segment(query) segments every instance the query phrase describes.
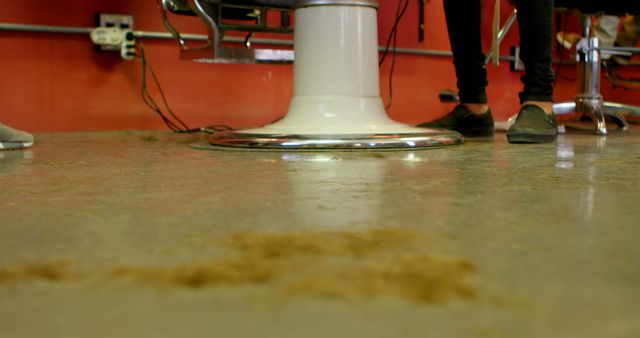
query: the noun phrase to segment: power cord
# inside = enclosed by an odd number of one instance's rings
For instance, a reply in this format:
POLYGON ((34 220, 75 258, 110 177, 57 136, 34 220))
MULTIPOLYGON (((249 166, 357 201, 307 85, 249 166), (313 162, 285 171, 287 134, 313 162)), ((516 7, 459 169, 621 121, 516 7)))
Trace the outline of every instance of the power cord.
POLYGON ((142 79, 141 92, 144 104, 160 116, 165 125, 172 131, 176 133, 189 133, 200 132, 213 133, 221 131, 234 130, 230 127, 225 125, 218 125, 196 128, 189 128, 172 110, 168 102, 153 68, 148 62, 145 52, 144 45, 140 42, 137 43, 137 56, 141 59, 142 71, 142 79), (147 73, 150 74, 161 97, 165 108, 169 115, 165 114, 162 109, 149 92, 147 88, 147 73))
MULTIPOLYGON (((565 50, 564 46, 561 46, 560 54, 560 58, 555 70, 555 77, 553 86, 555 88, 559 78, 570 81, 574 81, 577 79, 561 75, 560 70, 565 58, 565 50)), ((568 13, 564 13, 561 17, 561 19, 564 18, 563 28, 562 33, 562 41, 566 41, 567 26, 568 20, 568 13)))
POLYGON ((393 43, 392 59, 390 68, 389 79, 389 99, 388 103, 385 107, 385 109, 389 109, 391 107, 393 100, 393 78, 395 67, 396 58, 397 52, 396 50, 397 46, 397 35, 399 23, 406 12, 407 8, 408 8, 409 0, 399 0, 398 5, 396 11, 396 16, 391 30, 388 36, 384 50, 379 62, 379 66, 382 66, 388 54, 390 49, 391 43, 393 43))

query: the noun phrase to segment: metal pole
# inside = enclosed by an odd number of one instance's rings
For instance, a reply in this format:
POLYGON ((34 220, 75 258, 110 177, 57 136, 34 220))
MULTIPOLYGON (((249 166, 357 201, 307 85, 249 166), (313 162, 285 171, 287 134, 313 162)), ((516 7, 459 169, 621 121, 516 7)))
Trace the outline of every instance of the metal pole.
MULTIPOLYGON (((509 31, 516 20, 517 18, 517 10, 514 9, 512 13, 498 33, 498 45, 502 42, 506 35, 509 31)), ((485 60, 485 64, 488 64, 490 62, 494 52, 492 47, 487 53, 485 60)), ((512 60, 515 58, 510 56, 507 60, 512 60)), ((503 58, 501 55, 500 59, 503 60, 503 58)))
MULTIPOLYGON (((66 34, 89 35, 93 28, 91 27, 76 27, 54 26, 6 23, 0 23, 0 31, 28 32, 66 34)), ((425 56, 452 57, 451 51, 426 49, 394 48, 388 50, 400 54, 425 56)), ((159 39, 166 40, 175 38, 170 33, 164 32, 134 31, 134 36, 139 39, 159 39)), ((293 40, 257 38, 251 39, 252 43, 259 44, 279 46, 293 46, 293 40)), ((195 34, 183 34, 182 36, 185 40, 204 41, 208 39, 207 35, 195 34)), ((240 37, 225 37, 222 41, 236 43, 244 43, 244 38, 240 37)), ((501 56, 500 60, 513 60, 512 56, 501 56)), ((379 47, 379 51, 384 51, 386 47, 379 47)))
POLYGON ((0 23, 0 30, 6 31, 29 32, 53 33, 70 34, 90 34, 92 28, 78 27, 51 26, 43 25, 16 24, 11 23, 0 23))
MULTIPOLYGON (((36 33, 68 34, 89 35, 94 27, 72 27, 58 26, 32 25, 12 23, 0 23, 0 31, 36 33)), ((429 56, 452 57, 451 51, 430 49, 398 48, 388 50, 400 54, 429 56)), ((151 39, 170 40, 174 38, 169 32, 158 32, 134 31, 133 34, 138 39, 151 39)), ((279 46, 293 46, 293 40, 256 38, 251 40, 253 43, 266 45, 279 46)), ((202 41, 206 41, 208 37, 203 34, 183 34, 182 36, 185 40, 202 41)), ((223 41, 235 43, 244 43, 244 38, 240 37, 230 37, 224 37, 223 41)), ((500 56, 500 60, 513 60, 512 56, 500 56)), ((379 51, 384 51, 386 47, 379 47, 379 51)))

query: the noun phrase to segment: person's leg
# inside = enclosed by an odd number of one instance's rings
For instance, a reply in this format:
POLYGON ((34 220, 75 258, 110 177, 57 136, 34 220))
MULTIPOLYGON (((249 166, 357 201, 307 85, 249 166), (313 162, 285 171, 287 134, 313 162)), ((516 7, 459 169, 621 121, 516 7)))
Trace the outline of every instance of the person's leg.
POLYGON ((481 38, 481 10, 482 4, 481 0, 443 0, 445 15, 453 57, 453 61, 457 80, 457 86, 459 91, 460 103, 451 113, 435 121, 419 124, 420 127, 431 127, 452 129, 460 132, 468 136, 483 136, 493 134, 493 128, 494 122, 487 104, 487 98, 485 89, 488 83, 481 38))
POLYGON ((507 133, 508 141, 514 143, 526 143, 553 142, 557 136, 557 123, 552 110, 554 74, 552 68, 552 30, 553 0, 516 0, 515 3, 518 10, 518 20, 520 35, 520 55, 525 67, 525 74, 521 79, 524 85, 524 89, 519 95, 521 106, 516 122, 507 133))
POLYGON ((28 133, 14 129, 0 123, 0 150, 4 150, 21 149, 31 147, 33 144, 34 140, 32 135, 28 133))
POLYGON ((481 10, 482 4, 481 0, 443 0, 445 15, 454 64, 461 103, 466 104, 487 104, 487 98, 485 90, 488 83, 485 62, 485 56, 482 49, 481 30, 481 10))
POLYGON ((521 104, 528 101, 541 102, 552 102, 553 91, 554 75, 552 68, 552 42, 553 26, 552 22, 553 8, 553 0, 516 0, 516 6, 518 10, 518 20, 520 35, 520 55, 525 67, 525 74, 521 79, 524 85, 524 89, 519 95, 521 104))

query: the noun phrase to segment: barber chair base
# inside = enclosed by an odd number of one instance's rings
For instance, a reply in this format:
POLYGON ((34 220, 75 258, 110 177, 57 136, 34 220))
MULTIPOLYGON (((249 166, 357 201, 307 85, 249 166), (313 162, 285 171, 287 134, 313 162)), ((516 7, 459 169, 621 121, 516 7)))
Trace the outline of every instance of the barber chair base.
POLYGON ((214 134, 208 142, 216 146, 279 150, 333 150, 337 149, 348 150, 368 149, 377 150, 410 150, 461 144, 464 139, 461 134, 453 131, 412 127, 392 120, 386 115, 381 97, 353 97, 337 95, 316 95, 312 96, 296 96, 292 98, 288 114, 281 120, 265 127, 236 131, 227 131, 214 134))
POLYGON ((603 102, 601 100, 582 100, 578 98, 578 103, 574 102, 567 102, 557 103, 553 105, 553 109, 556 115, 561 115, 577 113, 583 113, 589 116, 593 121, 595 129, 595 134, 600 135, 607 135, 605 116, 610 117, 616 124, 621 131, 629 131, 629 126, 621 111, 628 111, 630 116, 637 115, 640 111, 638 107, 610 102, 603 102))
MULTIPOLYGON (((609 117, 616 123, 620 130, 626 131, 630 128, 623 115, 640 116, 640 107, 610 102, 605 102, 600 92, 601 52, 616 52, 616 50, 609 48, 601 48, 600 41, 597 37, 591 35, 591 25, 592 15, 582 14, 583 35, 586 36, 576 45, 576 58, 578 62, 578 92, 574 101, 558 103, 553 106, 554 112, 558 115, 577 113, 582 113, 588 116, 593 120, 595 128, 595 134, 600 135, 607 135, 607 130, 605 116, 609 117)), ((571 8, 575 8, 575 4, 571 4, 571 8)))
MULTIPOLYGON (((619 116, 636 117, 640 117, 640 107, 636 106, 618 103, 612 102, 604 102, 604 111, 606 115, 613 115, 615 112, 619 116)), ((626 124, 626 120, 622 120, 625 122, 626 124)))
POLYGON ((418 128, 395 122, 388 117, 380 97, 377 28, 377 2, 368 0, 310 0, 297 2, 295 37, 294 89, 287 115, 280 121, 260 128, 223 132, 212 135, 209 141, 212 147, 219 147, 264 150, 411 150, 461 144, 464 140, 461 134, 451 131, 418 128))
MULTIPOLYGON (((372 150, 415 150, 461 144, 463 140, 462 136, 456 132, 427 129, 423 129, 419 131, 409 130, 404 133, 394 133, 344 134, 272 134, 235 131, 221 132, 213 135, 209 140, 209 144, 215 147, 238 148, 257 150, 288 151, 372 150)), ((269 131, 269 128, 264 128, 264 131, 269 131)), ((408 127, 406 129, 418 129, 408 127)))

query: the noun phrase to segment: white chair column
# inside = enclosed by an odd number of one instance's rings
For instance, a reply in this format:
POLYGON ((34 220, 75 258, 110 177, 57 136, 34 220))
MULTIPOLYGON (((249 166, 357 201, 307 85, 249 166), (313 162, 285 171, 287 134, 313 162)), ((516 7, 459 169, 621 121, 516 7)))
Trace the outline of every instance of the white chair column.
POLYGON ((294 92, 287 115, 281 121, 259 128, 217 133, 209 139, 210 144, 217 146, 265 149, 314 149, 318 150, 345 149, 410 149, 460 144, 464 139, 458 132, 413 127, 393 121, 387 115, 380 95, 379 82, 376 1, 354 0, 303 0, 297 2, 295 13, 294 54, 294 92))

